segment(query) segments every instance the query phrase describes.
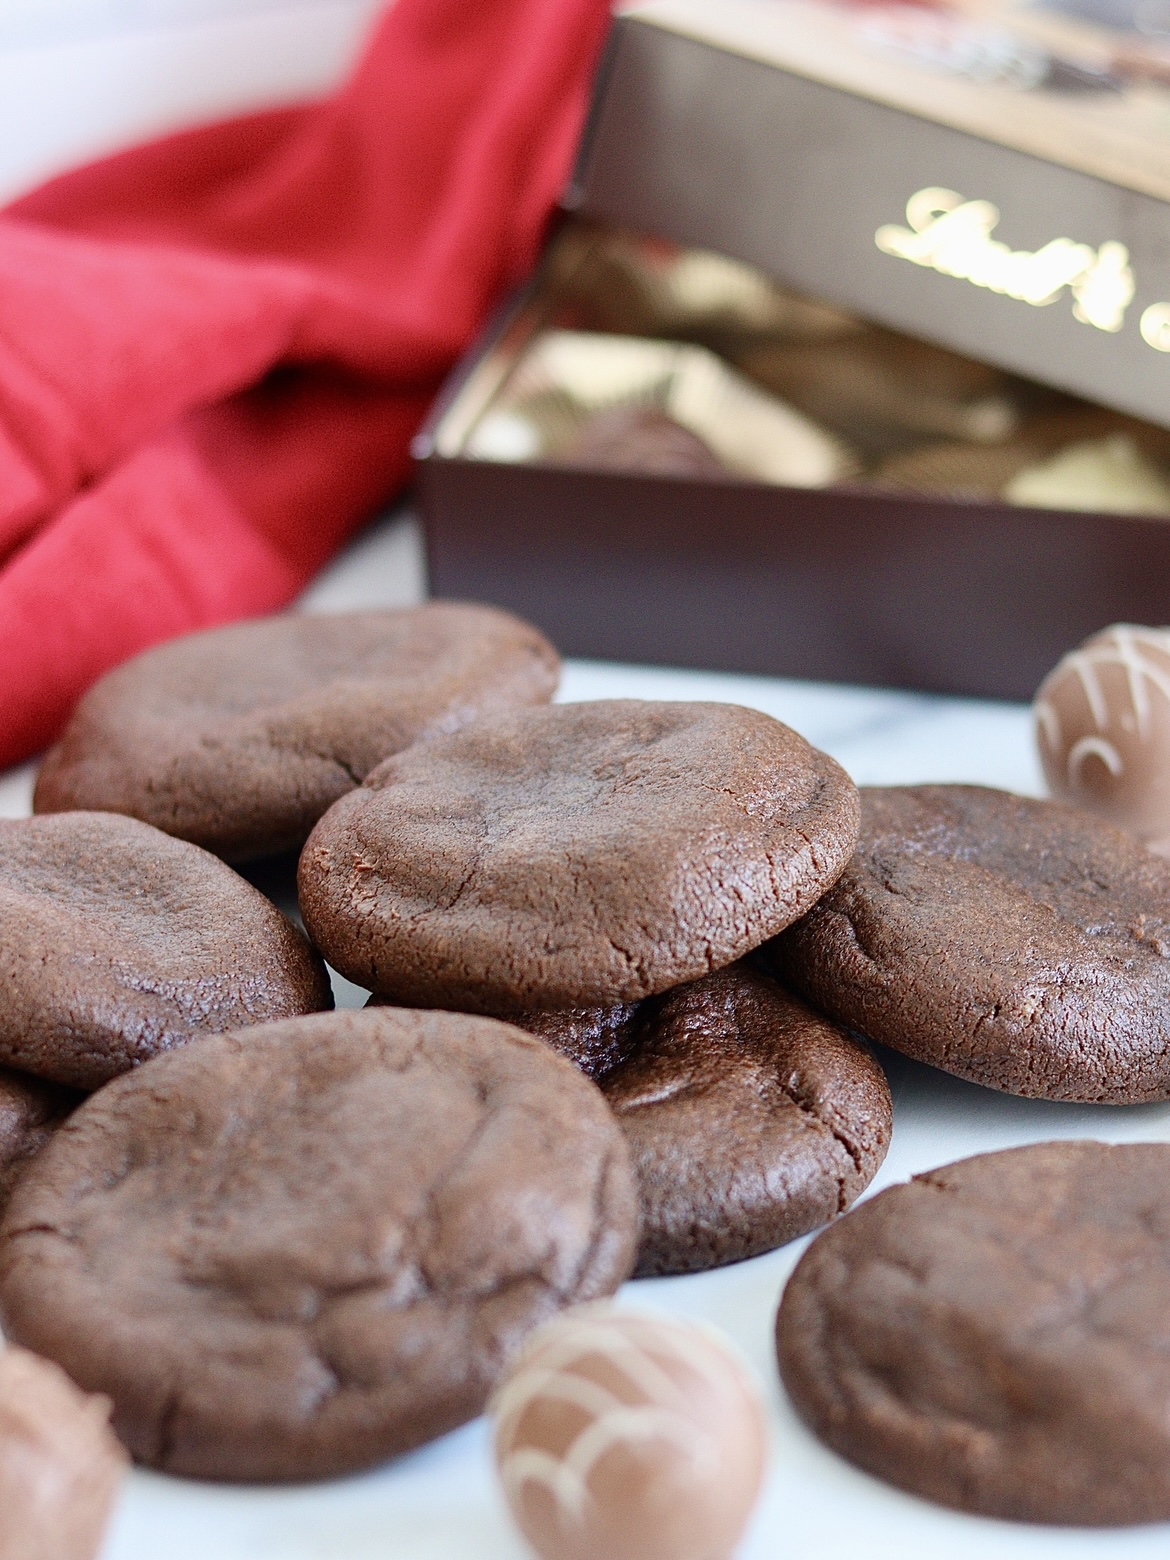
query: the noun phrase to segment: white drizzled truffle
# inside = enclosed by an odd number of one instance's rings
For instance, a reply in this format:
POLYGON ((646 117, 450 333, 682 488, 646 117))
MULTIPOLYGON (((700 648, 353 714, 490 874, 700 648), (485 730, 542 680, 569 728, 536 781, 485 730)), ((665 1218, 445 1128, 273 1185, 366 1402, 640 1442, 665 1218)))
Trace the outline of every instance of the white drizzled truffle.
POLYGON ((1034 705, 1038 746, 1046 778, 1053 796, 1092 811, 1133 832, 1153 846, 1170 851, 1170 629, 1116 625, 1088 639, 1079 649, 1065 656, 1040 686, 1034 705))
POLYGON ((86 1395, 55 1365, 24 1350, 0 1346, 0 1560, 95 1560, 129 1460, 108 1426, 110 1406, 107 1398, 86 1395))
POLYGON ((728 1560, 746 1525, 762 1481, 767 1438, 763 1408, 750 1372, 712 1329, 671 1319, 586 1305, 539 1329, 498 1389, 492 1404, 497 1462, 506 1497, 519 1527, 543 1560, 728 1560))

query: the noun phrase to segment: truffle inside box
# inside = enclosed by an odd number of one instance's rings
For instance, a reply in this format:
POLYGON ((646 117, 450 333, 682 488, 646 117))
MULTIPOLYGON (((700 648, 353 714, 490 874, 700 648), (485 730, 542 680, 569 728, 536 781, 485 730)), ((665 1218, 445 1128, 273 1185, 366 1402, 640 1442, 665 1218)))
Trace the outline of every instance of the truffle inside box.
POLYGON ((1170 621, 1170 432, 791 293, 741 263, 571 219, 551 246, 541 274, 452 384, 418 443, 432 591, 498 603, 531 618, 568 654, 911 687, 991 697, 1027 698, 1063 651, 1106 623, 1170 621))

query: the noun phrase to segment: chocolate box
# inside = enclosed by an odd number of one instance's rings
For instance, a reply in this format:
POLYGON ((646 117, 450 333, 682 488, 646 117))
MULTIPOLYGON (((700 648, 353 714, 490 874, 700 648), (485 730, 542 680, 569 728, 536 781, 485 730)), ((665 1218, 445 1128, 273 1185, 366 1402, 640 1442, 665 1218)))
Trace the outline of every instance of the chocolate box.
POLYGON ((650 0, 619 19, 571 200, 583 211, 619 225, 734 254, 789 284, 896 327, 1154 421, 1170 423, 1170 92, 1156 77, 1170 72, 1170 57, 1137 47, 1145 36, 1092 28, 1037 9, 926 12, 903 6, 850 8, 793 0, 650 0))
POLYGON ((539 623, 568 654, 1024 698, 1070 645, 1111 621, 1170 622, 1170 204, 1170 139, 1154 135, 1170 106, 1157 48, 1061 17, 1010 17, 869 8, 849 11, 784 0, 654 0, 618 18, 568 205, 579 215, 554 243, 544 270, 452 380, 416 446, 433 592, 500 602, 539 623), (604 433, 624 395, 626 460, 590 449, 583 408, 604 433), (656 244, 688 308, 654 286, 656 244), (765 276, 717 264, 717 253, 753 263, 765 276), (625 272, 617 262, 639 241, 647 253, 625 272), (592 273, 588 297, 573 278, 592 273))

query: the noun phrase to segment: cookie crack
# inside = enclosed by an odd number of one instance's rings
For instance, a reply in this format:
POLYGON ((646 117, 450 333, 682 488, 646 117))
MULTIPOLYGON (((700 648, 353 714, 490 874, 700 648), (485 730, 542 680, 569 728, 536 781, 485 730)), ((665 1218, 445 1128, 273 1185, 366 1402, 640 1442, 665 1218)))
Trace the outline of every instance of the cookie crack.
MULTIPOLYGON (((311 745, 304 745, 284 740, 270 732, 266 747, 277 759, 294 760, 316 759, 341 771, 355 788, 360 787, 364 778, 343 758, 335 752, 311 745)), ((208 738, 204 735, 203 744, 207 744, 208 738)))
MULTIPOLYGON (((853 1166, 856 1177, 864 1181, 863 1154, 853 1141, 831 1121, 819 1114, 797 1091, 795 1085, 779 1077, 775 1082, 780 1090, 801 1113, 804 1119, 823 1133, 831 1137, 844 1151, 853 1166)), ((837 1182, 837 1214, 845 1212, 852 1202, 847 1184, 849 1177, 844 1173, 838 1173, 835 1178, 837 1182)))
POLYGON ((603 933, 603 939, 631 973, 635 973, 644 980, 644 970, 643 965, 635 953, 623 947, 609 933, 603 933))
POLYGON ((361 785, 364 777, 351 765, 335 754, 325 755, 321 757, 326 757, 338 767, 351 781, 355 788, 361 785))
POLYGON ((160 1467, 168 1467, 174 1454, 177 1438, 178 1418, 181 1406, 181 1389, 177 1386, 172 1386, 168 1391, 158 1416, 155 1446, 154 1463, 160 1467))
POLYGON ((827 916, 838 918, 844 927, 844 935, 853 948, 867 963, 880 968, 881 962, 879 955, 866 944, 858 925, 856 914, 844 909, 826 907, 827 916))
MULTIPOLYGON (((455 909, 481 870, 483 864, 485 851, 491 832, 489 820, 484 816, 479 819, 479 829, 480 837, 475 846, 472 862, 447 899, 438 908, 447 914, 455 909)), ((422 915, 433 913, 425 910, 422 915)))
POLYGON ((562 1289, 545 1279, 546 1285, 562 1303, 567 1303, 579 1295, 586 1281, 606 1231, 604 1194, 613 1161, 613 1152, 609 1151, 603 1161, 592 1189, 591 1233, 589 1242, 569 1286, 562 1289))
POLYGON ((437 1228, 441 1227, 442 1220, 435 1207, 438 1198, 474 1152, 495 1118, 491 1112, 485 1110, 457 1152, 437 1179, 427 1186, 421 1208, 409 1223, 404 1248, 413 1254, 413 1264, 421 1279, 427 1295, 434 1296, 443 1292, 429 1271, 423 1254, 431 1244, 439 1244, 437 1237, 433 1243, 422 1239, 421 1231, 428 1221, 437 1228))
POLYGON ((339 1370, 320 1347, 314 1338, 311 1352, 327 1378, 314 1395, 303 1416, 307 1420, 318 1417, 329 1402, 347 1390, 352 1390, 352 1384, 344 1378, 339 1370))
POLYGON ((5 1241, 11 1241, 30 1234, 41 1234, 55 1236, 68 1243, 76 1244, 78 1236, 62 1229, 58 1226, 48 1223, 32 1223, 8 1229, 5 1233, 5 1241))
MULTIPOLYGON (((703 1094, 707 1086, 707 1080, 676 1076, 649 1090, 638 1093, 633 1096, 610 1101, 611 1107, 618 1116, 624 1115, 674 1102, 693 1094, 703 1094)), ((641 1058, 636 1051, 631 1057, 616 1066, 604 1075, 599 1084, 607 1094, 631 1065, 639 1062, 641 1058)))

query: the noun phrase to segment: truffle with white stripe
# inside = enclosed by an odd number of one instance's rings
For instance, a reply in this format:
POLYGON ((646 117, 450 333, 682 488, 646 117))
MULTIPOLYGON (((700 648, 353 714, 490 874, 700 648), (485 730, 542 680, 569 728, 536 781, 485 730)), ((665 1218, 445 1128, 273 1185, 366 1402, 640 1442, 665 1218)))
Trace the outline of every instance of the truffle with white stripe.
POLYGON ((1095 812, 1138 836, 1163 853, 1170 853, 1170 629, 1117 624, 1097 634, 1064 658, 1042 683, 1035 700, 1036 736, 1047 784, 1053 796, 1095 812))
POLYGON ((767 1439, 763 1409, 751 1373, 717 1332, 694 1323, 592 1305, 580 1307, 541 1328, 498 1389, 492 1404, 497 1462, 506 1497, 521 1531, 544 1560, 727 1560, 741 1537, 762 1483, 767 1439))

